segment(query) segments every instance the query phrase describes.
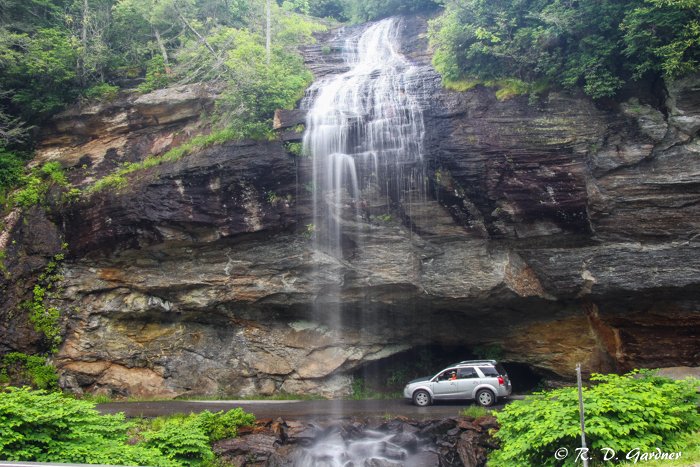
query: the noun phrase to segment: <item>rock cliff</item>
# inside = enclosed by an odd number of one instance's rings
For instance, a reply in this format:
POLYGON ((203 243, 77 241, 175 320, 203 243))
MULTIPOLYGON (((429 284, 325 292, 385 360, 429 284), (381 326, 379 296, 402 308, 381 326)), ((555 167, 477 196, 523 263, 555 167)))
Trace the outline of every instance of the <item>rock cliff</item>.
MULTIPOLYGON (((61 294, 54 302, 63 311, 64 343, 55 359, 65 388, 124 395, 320 393, 326 395, 348 394, 353 371, 404 351, 424 346, 452 346, 468 355, 478 348, 498 348, 504 362, 526 364, 545 377, 569 379, 578 361, 589 371, 622 371, 638 367, 700 365, 700 296, 700 79, 685 79, 618 103, 595 103, 583 97, 552 92, 531 103, 525 95, 499 102, 493 90, 480 86, 461 94, 443 89, 426 52, 424 19, 404 20, 405 53, 422 67, 411 83, 420 95, 426 126, 426 167, 430 197, 374 208, 365 223, 346 236, 342 259, 313 250, 309 160, 286 152, 284 142, 300 138, 292 129, 303 115, 281 114, 279 142, 230 142, 131 175, 125 188, 104 191, 47 212, 37 208, 12 225, 13 245, 8 247, 1 319, 2 350, 29 350, 39 339, 13 310, 27 293, 26 286, 64 239, 69 246, 61 294)), ((163 152, 203 130, 200 115, 210 108, 217 91, 203 86, 187 86, 64 113, 48 128, 37 161, 60 160, 77 186, 88 184, 120 164, 163 152)), ((307 50, 307 60, 317 75, 336 72, 343 66, 336 52, 320 53, 321 44, 307 50)))

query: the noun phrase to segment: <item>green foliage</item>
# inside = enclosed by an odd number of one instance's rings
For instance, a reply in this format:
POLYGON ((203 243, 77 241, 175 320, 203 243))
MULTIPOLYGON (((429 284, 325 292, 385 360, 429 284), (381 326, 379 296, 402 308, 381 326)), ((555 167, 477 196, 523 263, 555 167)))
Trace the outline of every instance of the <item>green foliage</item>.
POLYGON ((88 101, 99 102, 108 102, 113 100, 117 97, 119 90, 118 86, 111 85, 103 82, 95 85, 85 90, 83 95, 88 101))
POLYGON ((179 465, 194 466, 213 460, 214 456, 209 444, 209 440, 198 417, 191 416, 189 417, 172 417, 156 429, 147 431, 141 433, 145 446, 152 448, 163 453, 169 460, 173 461, 179 465))
POLYGON ((34 168, 21 177, 19 181, 21 188, 12 194, 10 198, 13 204, 20 207, 28 208, 42 203, 48 193, 50 188, 54 186, 65 187, 69 184, 61 166, 59 162, 48 162, 40 167, 34 168))
POLYGON ((309 239, 313 239, 316 235, 318 229, 317 228, 315 224, 311 223, 310 224, 306 224, 304 231, 302 235, 307 238, 309 239))
POLYGON ((624 33, 624 54, 631 59, 634 76, 641 77, 650 72, 660 73, 667 78, 675 78, 697 71, 700 67, 700 5, 697 0, 647 0, 632 10, 626 15, 621 27, 624 33))
MULTIPOLYGON (((697 380, 674 381, 645 371, 638 373, 634 372, 623 376, 613 375, 593 375, 590 379, 598 384, 583 390, 586 419, 586 437, 592 454, 600 453, 602 448, 609 448, 619 452, 628 452, 635 448, 647 453, 657 448, 665 452, 681 451, 689 436, 700 428, 700 416, 697 409, 697 380)), ((524 465, 574 465, 574 456, 569 456, 564 462, 555 460, 554 452, 563 446, 573 453, 580 444, 580 435, 577 388, 571 387, 533 394, 522 401, 515 401, 496 414, 500 427, 495 436, 501 440, 501 448, 491 455, 489 465, 497 466, 524 465)))
POLYGON ((295 156, 296 157, 301 157, 305 156, 302 143, 296 142, 287 142, 289 143, 285 143, 285 148, 287 152, 295 156))
POLYGON ((0 392, 0 459, 12 461, 58 462, 71 463, 174 466, 181 465, 167 460, 158 450, 127 444, 127 431, 130 426, 124 419, 124 415, 99 415, 92 403, 73 399, 58 392, 32 391, 27 388, 13 388, 9 387, 0 392))
POLYGON ((266 124, 255 122, 242 125, 238 128, 228 128, 216 131, 206 135, 199 135, 159 156, 150 156, 141 162, 127 163, 113 173, 102 178, 86 189, 89 194, 96 193, 108 188, 122 189, 127 183, 126 175, 169 162, 174 162, 194 152, 200 151, 210 146, 222 144, 229 141, 242 140, 247 138, 261 140, 268 140, 274 137, 270 129, 266 124))
POLYGON ((447 0, 444 14, 431 22, 429 35, 434 51, 433 63, 448 87, 466 89, 470 82, 495 82, 509 80, 507 86, 500 86, 501 98, 532 91, 524 83, 546 82, 565 88, 580 87, 593 98, 613 96, 631 79, 638 79, 652 72, 670 79, 700 70, 700 12, 696 0, 606 0, 594 2, 562 2, 558 0, 522 0, 510 2, 490 2, 483 0, 447 0))
POLYGON ((50 365, 44 357, 24 354, 17 352, 12 352, 4 356, 0 365, 0 372, 7 376, 7 381, 17 385, 30 385, 35 388, 51 390, 57 388, 58 376, 54 367, 50 365))
POLYGON ((223 439, 236 437, 238 432, 238 428, 254 424, 255 420, 254 415, 245 412, 240 408, 236 408, 225 412, 221 411, 213 413, 206 411, 199 414, 198 418, 202 427, 210 442, 214 442, 223 439))
POLYGON ((6 257, 7 254, 5 250, 0 250, 0 272, 4 275, 6 279, 10 279, 10 274, 7 267, 5 263, 6 257))
POLYGON ((171 78, 165 65, 163 57, 160 55, 156 55, 147 62, 146 67, 146 77, 144 82, 140 85, 138 87, 139 92, 146 93, 159 89, 164 88, 170 83, 171 78))
POLYGON ((288 11, 292 11, 308 15, 310 11, 310 4, 309 0, 284 0, 281 6, 283 10, 288 11))
POLYGON ((4 198, 7 192, 19 183, 22 177, 24 161, 13 152, 7 151, 4 148, 0 147, 0 195, 4 198))
POLYGON ((470 406, 460 411, 460 415, 465 416, 463 417, 477 418, 491 414, 491 411, 486 408, 479 405, 470 405, 470 406))
POLYGON ((346 7, 347 3, 345 0, 310 0, 309 5, 309 13, 317 17, 326 18, 333 18, 339 21, 346 21, 349 19, 347 9, 346 7))
POLYGON ((480 82, 475 80, 461 79, 454 80, 444 77, 443 78, 442 83, 445 88, 451 90, 459 92, 465 92, 477 86, 480 82))
POLYGON ((59 271, 60 264, 64 259, 64 253, 58 253, 49 261, 43 272, 39 275, 37 284, 35 284, 32 293, 32 299, 22 303, 21 307, 27 311, 30 320, 35 330, 43 335, 48 351, 52 353, 56 352, 61 341, 60 314, 60 310, 56 307, 49 304, 48 300, 54 297, 57 285, 63 278, 59 271))
POLYGON ((0 40, 0 71, 3 77, 1 83, 3 89, 14 89, 9 103, 16 107, 23 118, 31 121, 43 118, 59 109, 77 95, 74 84, 76 77, 75 65, 77 58, 74 39, 61 27, 40 28, 31 34, 4 31, 0 40))
POLYGON ((368 399, 372 397, 369 391, 366 387, 364 379, 360 378, 354 378, 351 384, 352 392, 350 399, 353 400, 359 400, 368 399))
POLYGON ((0 393, 0 459, 4 460, 122 465, 155 465, 165 467, 196 466, 212 465, 214 455, 209 444, 220 439, 236 436, 238 428, 254 423, 254 417, 238 408, 225 412, 180 415, 152 420, 139 427, 125 421, 123 414, 111 415, 100 415, 94 408, 95 402, 74 399, 57 392, 32 391, 27 388, 8 388, 0 393))
POLYGON ((210 463, 214 458, 209 444, 222 439, 236 437, 238 430, 241 426, 252 425, 255 421, 255 417, 239 408, 214 413, 207 411, 198 414, 178 415, 157 418, 146 423, 139 435, 143 439, 146 446, 157 449, 179 465, 194 466, 210 463))
MULTIPOLYGON (((245 30, 222 30, 221 33, 231 37, 231 42, 237 45, 226 53, 225 65, 227 70, 227 90, 218 102, 218 110, 230 121, 269 121, 276 108, 292 109, 312 80, 312 74, 304 67, 302 59, 298 54, 288 52, 284 47, 278 46, 273 48, 270 63, 260 59, 266 55, 263 37, 245 30)), ((289 29, 283 36, 288 39, 294 37, 297 42, 310 35, 309 29, 299 27, 293 30, 289 29)))
POLYGON ((348 18, 356 22, 361 22, 386 17, 397 14, 406 13, 411 13, 435 9, 440 2, 432 0, 346 0, 343 4, 343 16, 348 18))
POLYGON ((516 96, 526 94, 529 92, 530 86, 526 83, 518 79, 514 79, 505 79, 494 82, 487 82, 486 84, 490 86, 494 86, 498 88, 495 94, 497 99, 500 101, 504 101, 516 96))

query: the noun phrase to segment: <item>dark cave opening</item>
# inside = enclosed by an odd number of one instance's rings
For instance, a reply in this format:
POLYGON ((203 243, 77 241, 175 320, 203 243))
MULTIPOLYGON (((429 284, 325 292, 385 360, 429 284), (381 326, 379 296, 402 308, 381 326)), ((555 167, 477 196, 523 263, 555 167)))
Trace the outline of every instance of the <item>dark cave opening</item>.
MULTIPOLYGON (((449 345, 425 345, 416 347, 366 364, 352 373, 354 381, 353 388, 353 395, 359 398, 370 397, 381 395, 394 395, 398 397, 400 392, 408 381, 421 377, 434 375, 443 368, 460 361, 483 358, 500 360, 497 355, 487 355, 493 353, 489 347, 481 347, 469 348, 463 346, 449 345)), ((526 393, 541 388, 545 379, 531 366, 525 363, 511 362, 505 360, 501 362, 508 373, 512 383, 514 393, 526 393)))
POLYGON ((502 363, 508 374, 515 394, 529 393, 536 390, 542 389, 545 382, 545 378, 534 370, 532 366, 524 363, 514 362, 508 362, 506 361, 502 363))

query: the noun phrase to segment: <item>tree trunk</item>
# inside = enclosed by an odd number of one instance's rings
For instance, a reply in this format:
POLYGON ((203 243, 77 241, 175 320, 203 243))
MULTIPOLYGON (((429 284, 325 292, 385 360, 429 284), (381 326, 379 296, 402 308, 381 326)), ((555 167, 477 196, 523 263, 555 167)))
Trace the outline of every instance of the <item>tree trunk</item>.
POLYGON ((203 36, 200 35, 191 25, 184 16, 178 6, 176 2, 173 3, 178 16, 183 23, 207 48, 214 56, 218 56, 216 52, 203 36))
POLYGON ((78 57, 78 74, 81 85, 84 86, 86 82, 85 56, 86 58, 88 51, 87 31, 88 25, 89 7, 88 0, 83 0, 82 18, 81 25, 81 35, 80 37, 82 48, 81 52, 78 57))
POLYGON ((267 0, 266 5, 267 9, 266 16, 267 16, 266 23, 266 55, 267 63, 270 64, 271 50, 271 0, 267 0))
POLYGON ((166 72, 166 74, 170 74, 171 72, 169 63, 169 59, 165 45, 163 42, 158 29, 154 27, 153 29, 156 40, 161 52, 166 72))

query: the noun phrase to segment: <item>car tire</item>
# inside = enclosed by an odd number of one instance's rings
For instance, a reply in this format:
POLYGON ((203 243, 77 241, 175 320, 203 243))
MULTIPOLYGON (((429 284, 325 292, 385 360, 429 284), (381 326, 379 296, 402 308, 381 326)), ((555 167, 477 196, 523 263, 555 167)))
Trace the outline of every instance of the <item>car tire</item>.
POLYGON ((417 390, 413 395, 413 402, 416 406, 423 407, 430 405, 432 402, 430 395, 427 391, 423 390, 417 390))
POLYGON ((488 407, 494 404, 496 398, 493 393, 493 392, 487 389, 481 389, 476 393, 476 397, 475 399, 478 404, 483 407, 488 407))

